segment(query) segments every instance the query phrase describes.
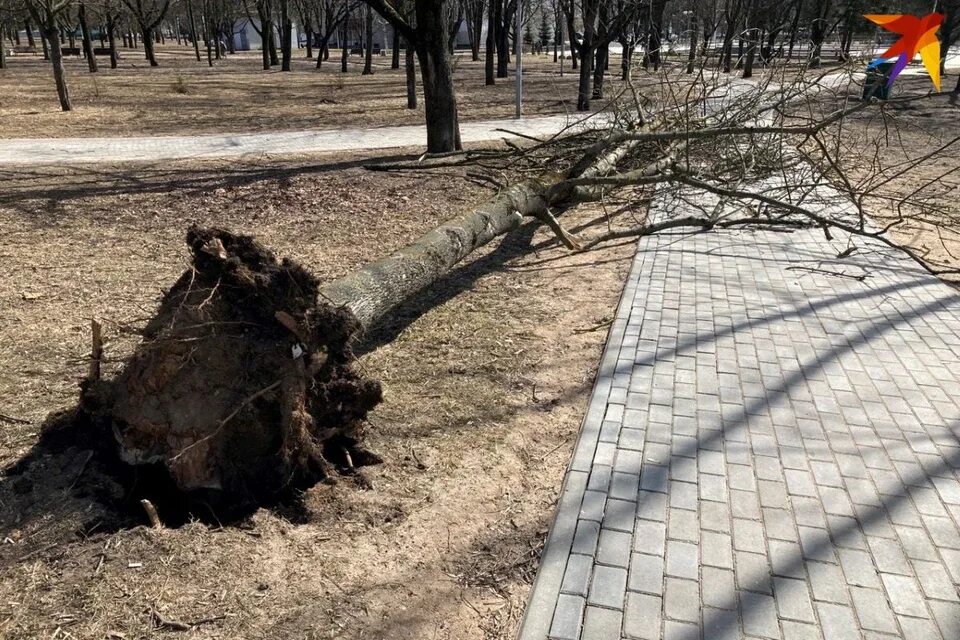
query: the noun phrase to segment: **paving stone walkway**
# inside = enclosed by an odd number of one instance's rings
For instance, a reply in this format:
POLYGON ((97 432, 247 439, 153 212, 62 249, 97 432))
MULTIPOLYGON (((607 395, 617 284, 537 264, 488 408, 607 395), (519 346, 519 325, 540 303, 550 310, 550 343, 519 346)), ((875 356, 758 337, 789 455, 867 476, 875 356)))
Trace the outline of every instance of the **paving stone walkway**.
POLYGON ((861 249, 843 261, 835 258, 848 244, 842 233, 828 243, 821 231, 739 230, 642 238, 610 335, 591 401, 569 469, 520 634, 521 640, 619 638, 705 640, 728 638, 957 640, 960 636, 960 293, 928 274, 899 251, 857 240, 861 249))
MULTIPOLYGON (((424 125, 411 125, 353 129, 339 129, 259 133, 174 136, 91 138, 48 138, 0 140, 0 165, 30 165, 138 162, 312 153, 322 152, 426 146, 426 131, 424 125)), ((461 122, 461 138, 465 144, 518 137, 502 130, 537 137, 553 135, 568 127, 596 126, 596 116, 578 114, 481 121, 461 122)))

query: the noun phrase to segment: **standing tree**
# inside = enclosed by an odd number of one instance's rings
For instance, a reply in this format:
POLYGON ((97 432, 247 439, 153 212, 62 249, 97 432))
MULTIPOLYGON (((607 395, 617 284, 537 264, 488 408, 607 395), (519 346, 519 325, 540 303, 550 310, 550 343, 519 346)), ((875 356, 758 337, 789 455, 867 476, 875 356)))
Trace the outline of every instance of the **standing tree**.
POLYGON ((154 31, 163 20, 170 6, 170 0, 123 0, 140 29, 144 46, 145 58, 152 67, 159 66, 154 52, 154 31))
POLYGON ((59 38, 60 31, 58 22, 64 14, 69 12, 73 0, 27 0, 27 8, 33 19, 39 26, 43 40, 49 52, 49 57, 52 67, 61 109, 65 111, 71 111, 72 107, 63 64, 62 52, 59 38))
POLYGON ((89 72, 94 73, 98 72, 98 67, 96 59, 94 55, 89 26, 87 20, 87 16, 85 3, 81 0, 78 9, 78 19, 81 30, 83 51, 87 61, 89 72))
POLYGON ((364 0, 385 19, 414 47, 419 63, 423 88, 428 152, 435 153, 454 151, 462 148, 460 134, 450 52, 450 24, 447 6, 452 0, 414 0, 415 27, 399 10, 395 0, 364 0))
POLYGON ((479 56, 483 23, 486 6, 486 0, 463 0, 467 30, 470 43, 472 60, 479 61, 479 56))

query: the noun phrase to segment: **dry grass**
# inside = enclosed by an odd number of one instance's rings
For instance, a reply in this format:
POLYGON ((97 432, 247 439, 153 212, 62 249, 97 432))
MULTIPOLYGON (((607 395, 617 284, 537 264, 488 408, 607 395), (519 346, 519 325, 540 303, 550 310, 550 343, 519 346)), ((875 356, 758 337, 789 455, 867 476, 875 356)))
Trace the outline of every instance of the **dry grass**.
MULTIPOLYGON (((584 255, 571 255, 541 229, 527 225, 439 283, 368 338, 360 366, 385 383, 386 399, 374 414, 370 444, 387 462, 370 470, 375 489, 365 492, 350 482, 316 487, 305 495, 305 514, 261 510, 245 525, 220 528, 194 523, 175 530, 105 529, 98 501, 84 492, 88 471, 82 456, 49 473, 59 481, 32 488, 0 480, 0 586, 0 636, 8 638, 62 637, 146 637, 158 632, 158 619, 199 624, 190 637, 405 638, 508 638, 514 634, 599 357, 600 349, 633 250, 629 243, 584 255), (23 513, 10 510, 24 492, 32 497, 23 513)), ((119 327, 140 324, 185 265, 184 227, 193 220, 255 233, 268 244, 308 265, 323 278, 333 277, 403 244, 460 208, 489 195, 456 174, 368 174, 347 159, 341 162, 301 160, 268 165, 148 167, 133 171, 110 168, 5 172, 0 204, 0 253, 5 266, 0 281, 0 412, 29 421, 0 429, 0 459, 5 466, 23 456, 33 444, 43 415, 74 400, 91 316, 109 321, 108 355, 121 357, 134 343, 119 327)), ((570 227, 603 221, 600 212, 587 208, 567 214, 570 227)))
MULTIPOLYGON (((960 269, 960 139, 960 102, 945 94, 915 102, 887 104, 881 111, 874 109, 853 115, 845 123, 840 142, 846 167, 861 190, 871 187, 873 196, 865 202, 873 218, 881 225, 896 223, 889 232, 894 240, 914 250, 934 269, 960 269), (910 206, 900 206, 905 197, 915 203, 910 206), (902 212, 904 221, 896 222, 902 212), (925 159, 936 150, 936 155, 925 159)), ((922 95, 929 90, 929 78, 900 76, 895 87, 900 95, 922 95)), ((944 274, 944 280, 960 282, 958 274, 944 274)))
MULTIPOLYGON (((66 61, 68 80, 75 110, 69 113, 60 112, 49 66, 40 56, 11 56, 8 70, 0 72, 0 137, 116 136, 290 130, 339 127, 364 127, 423 123, 422 100, 418 110, 407 110, 404 70, 390 70, 390 57, 375 57, 375 75, 361 77, 362 57, 351 56, 349 74, 340 73, 339 59, 330 58, 318 72, 314 61, 305 59, 303 50, 296 52, 291 73, 262 70, 259 51, 241 52, 216 63, 213 68, 195 61, 192 50, 172 45, 158 47, 159 68, 151 68, 143 61, 141 51, 123 51, 123 61, 116 71, 103 64, 98 74, 89 74, 84 61, 73 57, 66 61)), ((472 62, 468 54, 457 54, 455 78, 462 119, 469 120, 512 117, 514 110, 514 80, 499 80, 493 88, 484 86, 483 62, 472 62)), ((525 113, 532 115, 561 113, 576 110, 576 76, 569 72, 569 61, 565 61, 566 75, 559 76, 559 64, 552 63, 552 56, 526 56, 524 62, 525 113)))

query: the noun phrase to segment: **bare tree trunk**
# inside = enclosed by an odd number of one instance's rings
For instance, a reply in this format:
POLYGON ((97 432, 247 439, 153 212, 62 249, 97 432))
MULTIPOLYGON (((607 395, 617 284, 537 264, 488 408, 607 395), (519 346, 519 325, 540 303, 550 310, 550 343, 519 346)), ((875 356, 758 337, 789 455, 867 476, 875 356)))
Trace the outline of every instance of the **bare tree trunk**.
POLYGON ((406 41, 405 54, 405 67, 407 98, 407 109, 417 109, 416 79, 416 71, 415 52, 412 44, 406 41))
POLYGON ((111 69, 116 69, 118 56, 115 36, 116 28, 115 19, 112 14, 108 14, 106 19, 107 23, 106 27, 108 44, 110 53, 110 65, 111 69))
POLYGON ((496 23, 497 19, 495 8, 495 4, 500 0, 488 0, 487 15, 487 28, 485 58, 485 85, 490 86, 495 85, 495 64, 494 60, 496 45, 496 23))
POLYGON ((690 21, 690 46, 688 56, 688 61, 686 71, 687 74, 692 74, 695 68, 697 40, 698 34, 697 19, 695 13, 691 12, 690 21))
POLYGON ((391 69, 400 69, 400 35, 398 30, 394 28, 393 30, 391 54, 392 54, 391 63, 391 69))
POLYGON ((97 73, 98 67, 92 45, 89 27, 86 18, 86 8, 84 3, 80 1, 78 9, 78 18, 82 34, 82 43, 84 54, 87 60, 88 68, 90 73, 97 73))
POLYGON ((372 65, 373 51, 373 9, 368 5, 365 10, 364 41, 365 49, 364 53, 365 57, 362 75, 373 75, 372 65))
POLYGON ((31 47, 35 47, 35 41, 34 37, 31 23, 29 19, 25 21, 25 28, 28 44, 31 47))
POLYGON ((440 28, 424 28, 422 32, 426 35, 415 46, 420 67, 424 97, 428 152, 439 153, 462 149, 448 43, 443 26, 442 8, 438 8, 424 17, 425 12, 418 12, 418 18, 432 18, 440 22, 440 28))
POLYGON ((60 106, 63 111, 71 111, 72 107, 63 64, 62 50, 58 38, 59 34, 54 16, 48 15, 42 17, 34 16, 36 21, 41 25, 41 33, 47 43, 60 106))
POLYGON ((281 67, 281 71, 286 72, 291 71, 292 49, 291 38, 292 40, 292 22, 289 10, 289 0, 281 0, 280 6, 281 47, 282 56, 281 67))
POLYGON ((152 36, 151 30, 148 26, 141 24, 141 30, 143 39, 145 58, 149 63, 151 67, 155 67, 159 66, 155 56, 154 47, 154 42, 152 36))
POLYGON ((201 61, 201 57, 197 35, 195 19, 191 0, 187 0, 187 8, 191 39, 194 47, 196 59, 199 63, 201 61))
POLYGON ((349 21, 349 13, 344 21, 341 33, 341 73, 348 73, 348 64, 349 46, 347 38, 347 34, 349 21))
POLYGON ((6 47, 3 43, 2 39, 3 39, 2 33, 0 33, 0 69, 7 69, 6 52, 6 47))

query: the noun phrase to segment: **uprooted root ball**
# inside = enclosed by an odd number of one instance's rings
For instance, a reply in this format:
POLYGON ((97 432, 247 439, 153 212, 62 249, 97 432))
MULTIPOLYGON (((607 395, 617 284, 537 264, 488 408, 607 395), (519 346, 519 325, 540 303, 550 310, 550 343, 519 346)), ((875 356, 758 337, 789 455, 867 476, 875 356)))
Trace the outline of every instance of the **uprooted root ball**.
POLYGON ((164 297, 157 312, 144 331, 144 339, 127 364, 114 379, 89 381, 82 392, 82 407, 96 422, 109 427, 118 442, 120 458, 132 465, 163 465, 179 490, 209 492, 226 505, 266 501, 291 488, 308 486, 341 470, 375 461, 375 457, 360 448, 367 413, 381 400, 380 383, 363 378, 354 368, 350 340, 361 328, 350 312, 318 300, 318 281, 302 267, 287 259, 281 261, 251 238, 222 230, 192 227, 186 238, 193 257, 192 264, 164 297))

